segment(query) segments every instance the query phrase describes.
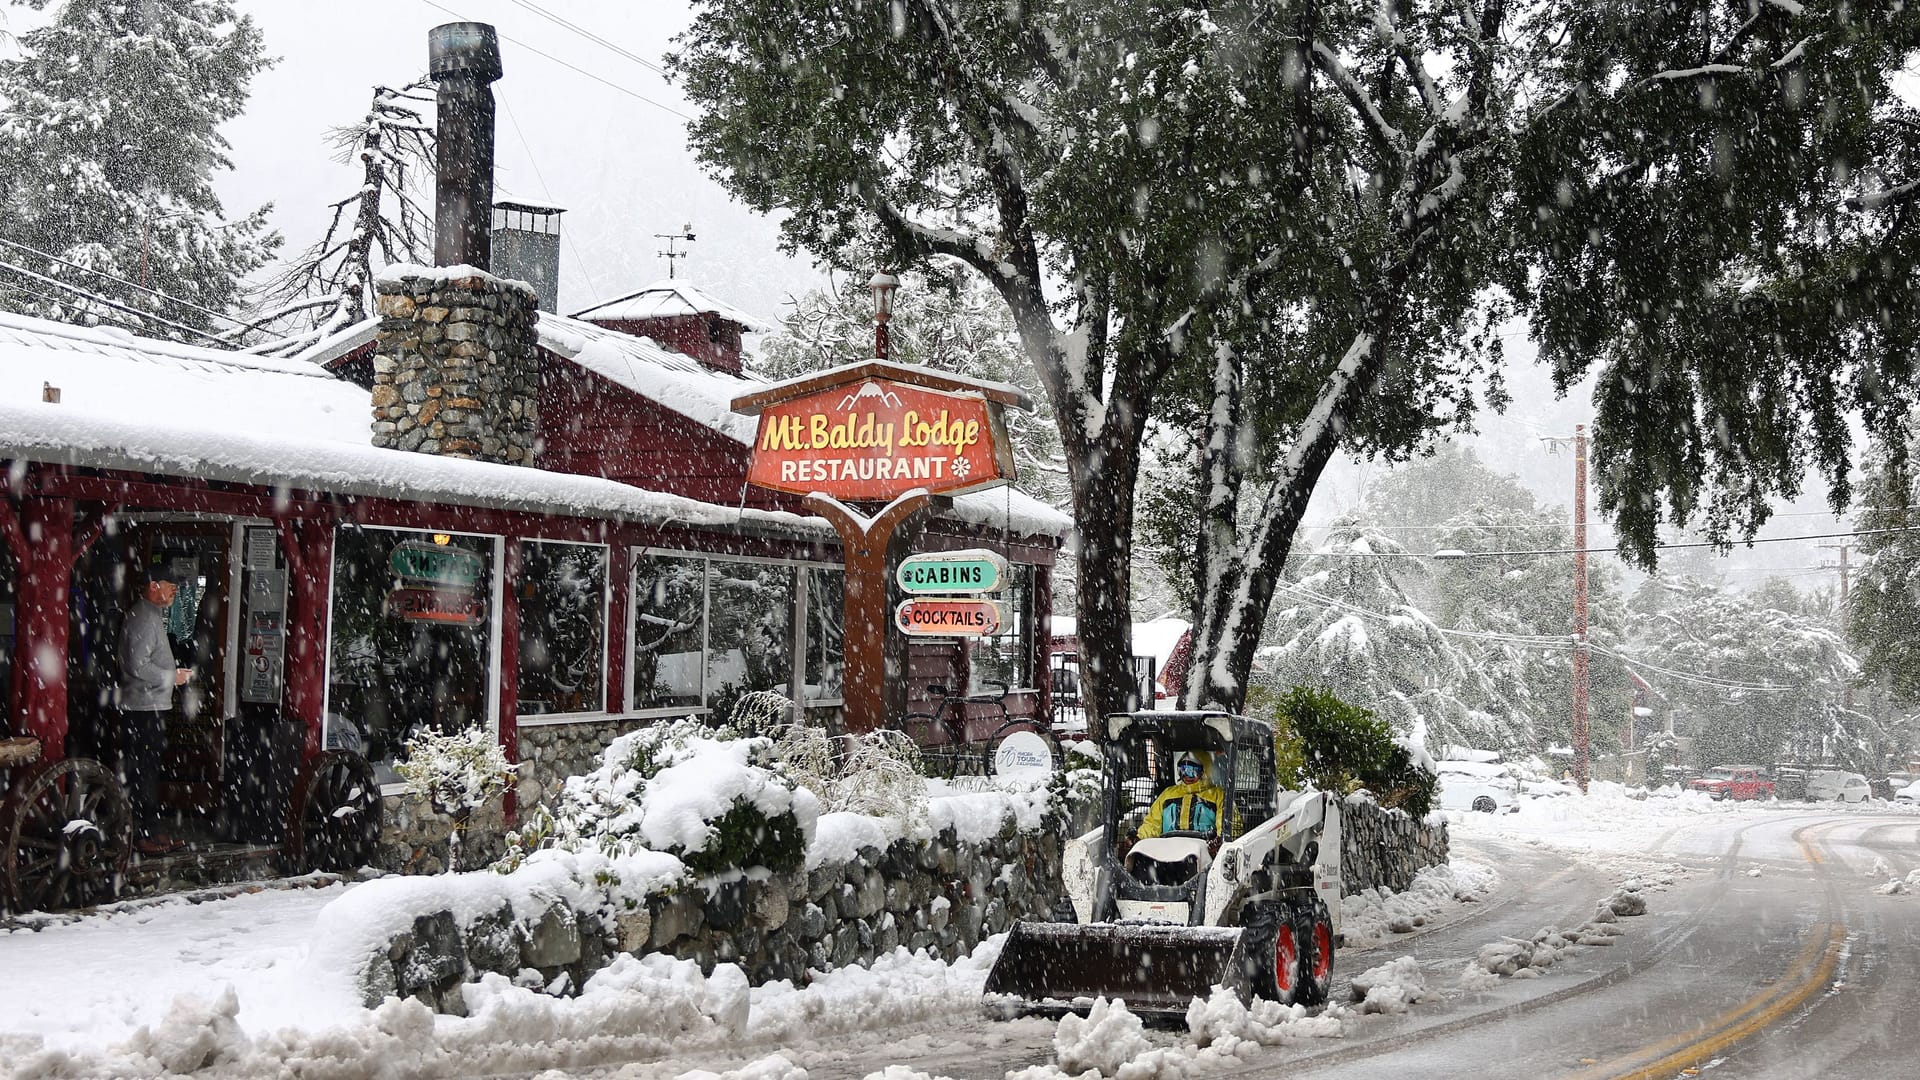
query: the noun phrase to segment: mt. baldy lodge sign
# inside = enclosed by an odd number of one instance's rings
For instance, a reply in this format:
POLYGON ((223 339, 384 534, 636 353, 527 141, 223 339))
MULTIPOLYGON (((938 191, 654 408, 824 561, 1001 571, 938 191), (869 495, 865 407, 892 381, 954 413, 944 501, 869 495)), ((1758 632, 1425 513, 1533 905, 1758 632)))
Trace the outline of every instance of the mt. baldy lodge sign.
POLYGON ((884 501, 920 487, 931 493, 958 493, 1001 484, 1014 474, 1000 410, 978 396, 949 393, 870 377, 854 385, 843 385, 768 406, 762 413, 748 481, 759 486, 801 494, 820 492, 843 501, 884 501))

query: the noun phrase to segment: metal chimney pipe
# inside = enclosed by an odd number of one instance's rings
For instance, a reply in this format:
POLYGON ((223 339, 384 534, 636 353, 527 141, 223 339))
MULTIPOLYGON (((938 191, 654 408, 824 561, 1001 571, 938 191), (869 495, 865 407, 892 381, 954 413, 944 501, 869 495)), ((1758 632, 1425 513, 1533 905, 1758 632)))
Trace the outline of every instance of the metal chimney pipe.
POLYGON ((490 271, 495 119, 495 104, 490 85, 503 74, 495 27, 484 23, 463 22, 439 25, 429 31, 429 75, 437 83, 436 184, 436 216, 435 259, 439 266, 465 264, 490 271))

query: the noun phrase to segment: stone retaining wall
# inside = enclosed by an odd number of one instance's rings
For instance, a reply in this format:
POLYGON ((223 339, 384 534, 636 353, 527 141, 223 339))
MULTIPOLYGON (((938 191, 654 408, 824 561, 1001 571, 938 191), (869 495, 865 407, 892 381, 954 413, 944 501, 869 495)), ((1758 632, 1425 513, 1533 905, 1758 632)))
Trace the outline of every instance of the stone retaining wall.
POLYGON ((1419 869, 1448 862, 1450 841, 1445 819, 1437 814, 1421 821, 1401 810, 1383 808, 1365 793, 1347 796, 1341 803, 1343 892, 1350 895, 1366 888, 1382 887, 1395 892, 1407 890, 1419 869))
POLYGON ((387 995, 412 996, 440 1012, 463 1013, 462 985, 490 972, 569 994, 620 953, 662 953, 696 961, 708 972, 718 963, 737 963, 755 985, 781 979, 804 981, 808 972, 865 963, 902 945, 953 960, 1019 918, 1045 917, 1060 890, 1061 842, 1058 828, 1021 834, 1010 828, 984 845, 961 842, 950 830, 927 842, 898 841, 886 849, 862 848, 855 858, 803 871, 676 888, 647 896, 644 906, 611 917, 553 901, 535 918, 517 917, 510 905, 461 923, 450 909, 419 916, 364 967, 359 986, 364 1004, 375 1008, 387 995))
POLYGON ((595 719, 572 723, 524 725, 519 728, 519 749, 520 763, 515 779, 519 809, 523 814, 536 805, 551 804, 569 777, 591 773, 601 765, 606 747, 616 738, 631 731, 658 722, 652 719, 625 718, 617 720, 595 719))

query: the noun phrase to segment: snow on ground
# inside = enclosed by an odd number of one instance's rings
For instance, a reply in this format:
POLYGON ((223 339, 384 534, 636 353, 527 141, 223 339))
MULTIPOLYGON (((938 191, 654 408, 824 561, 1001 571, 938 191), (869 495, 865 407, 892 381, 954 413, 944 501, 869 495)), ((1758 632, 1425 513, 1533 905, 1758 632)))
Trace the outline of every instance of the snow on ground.
POLYGON ((349 985, 315 985, 302 970, 320 909, 344 895, 347 887, 337 884, 322 888, 274 889, 194 905, 181 900, 123 905, 120 910, 34 930, 0 933, 0 1064, 9 1058, 7 1038, 27 1036, 61 1048, 101 1047, 124 1040, 138 1027, 159 1022, 176 995, 217 995, 230 984, 239 995, 238 1022, 251 1029, 352 1020, 362 1011, 349 985))
POLYGON ((1669 837, 1694 825, 1726 822, 1745 817, 1774 816, 1787 812, 1888 814, 1914 811, 1914 806, 1873 799, 1859 803, 1778 801, 1715 801, 1707 795, 1670 786, 1649 793, 1615 783, 1593 781, 1586 796, 1559 796, 1522 800, 1514 812, 1491 814, 1467 811, 1444 812, 1456 837, 1469 840, 1481 838, 1513 840, 1608 864, 1631 865, 1663 844, 1669 837))
POLYGON ((1422 868, 1408 889, 1396 894, 1382 888, 1364 889, 1343 898, 1340 930, 1345 946, 1355 948, 1368 948, 1385 944, 1400 934, 1410 933, 1463 904, 1481 902, 1499 886, 1499 876, 1489 865, 1456 859, 1449 864, 1422 868))

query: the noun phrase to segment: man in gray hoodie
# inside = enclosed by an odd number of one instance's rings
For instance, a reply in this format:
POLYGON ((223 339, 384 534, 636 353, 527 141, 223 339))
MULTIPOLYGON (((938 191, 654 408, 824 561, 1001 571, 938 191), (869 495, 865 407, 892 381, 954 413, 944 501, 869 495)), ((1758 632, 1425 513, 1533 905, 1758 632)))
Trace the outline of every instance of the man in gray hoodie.
POLYGON ((120 675, 118 701, 126 749, 123 764, 135 821, 135 849, 150 855, 177 848, 179 844, 156 829, 160 815, 158 788, 165 746, 166 721, 172 710, 175 689, 189 680, 190 670, 176 665, 166 628, 166 611, 178 594, 178 579, 169 567, 157 566, 151 569, 141 600, 137 600, 122 626, 119 654, 120 675))

